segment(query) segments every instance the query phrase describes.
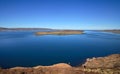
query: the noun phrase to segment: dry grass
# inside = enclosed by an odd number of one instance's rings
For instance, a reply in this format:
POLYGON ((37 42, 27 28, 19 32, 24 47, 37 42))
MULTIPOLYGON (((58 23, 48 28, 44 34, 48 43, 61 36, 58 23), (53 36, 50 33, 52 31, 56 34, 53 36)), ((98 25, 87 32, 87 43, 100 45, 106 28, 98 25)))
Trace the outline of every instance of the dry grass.
POLYGON ((69 31, 65 30, 66 31, 62 30, 64 31, 60 31, 48 32, 36 32, 36 35, 52 35, 50 34, 55 35, 61 35, 74 34, 83 34, 83 31, 74 31, 70 30, 72 31, 67 30, 69 31))

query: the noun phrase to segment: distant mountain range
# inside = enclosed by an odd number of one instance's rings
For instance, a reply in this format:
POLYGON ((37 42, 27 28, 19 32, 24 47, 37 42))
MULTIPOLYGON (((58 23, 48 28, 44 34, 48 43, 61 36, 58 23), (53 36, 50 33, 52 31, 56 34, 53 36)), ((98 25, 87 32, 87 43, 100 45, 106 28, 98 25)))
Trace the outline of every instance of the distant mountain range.
POLYGON ((0 27, 0 31, 9 30, 52 30, 54 29, 46 28, 8 28, 0 27))

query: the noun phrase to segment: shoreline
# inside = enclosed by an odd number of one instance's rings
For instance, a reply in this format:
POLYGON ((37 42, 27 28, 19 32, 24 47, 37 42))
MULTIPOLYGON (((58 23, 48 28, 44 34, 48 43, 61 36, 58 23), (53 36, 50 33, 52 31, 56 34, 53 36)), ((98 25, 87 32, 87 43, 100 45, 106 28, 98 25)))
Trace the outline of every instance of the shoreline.
POLYGON ((106 32, 113 33, 120 34, 120 30, 101 30, 99 31, 106 32))
MULTIPOLYGON (((62 29, 64 30, 60 29, 56 29, 46 28, 8 28, 0 27, 0 32, 5 31, 26 31, 37 30, 35 31, 40 30, 49 30, 46 32, 41 32, 43 33, 39 32, 34 33, 37 35, 51 35, 49 34, 56 35, 61 35, 74 34, 82 34, 84 33, 82 32, 86 30, 81 30, 67 29, 62 29), (68 31, 69 31, 69 32, 68 33, 68 31)), ((104 30, 93 30, 95 31, 106 32, 111 33, 120 34, 120 29, 106 29, 104 30)), ((92 30, 91 29, 91 31, 92 31, 92 30)))
POLYGON ((12 73, 17 74, 60 74, 58 73, 63 74, 84 74, 82 73, 87 74, 119 74, 120 72, 120 54, 114 54, 107 56, 103 57, 91 58, 86 59, 86 62, 80 66, 74 67, 71 66, 71 65, 64 63, 60 63, 49 66, 43 66, 39 65, 41 66, 29 67, 16 67, 5 69, 0 68, 0 74, 14 74, 12 73))

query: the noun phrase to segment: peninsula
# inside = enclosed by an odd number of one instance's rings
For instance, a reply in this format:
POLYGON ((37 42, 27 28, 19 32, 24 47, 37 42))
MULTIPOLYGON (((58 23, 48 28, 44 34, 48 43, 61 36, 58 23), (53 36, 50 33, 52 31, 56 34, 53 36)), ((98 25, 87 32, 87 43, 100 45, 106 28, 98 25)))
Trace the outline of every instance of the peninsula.
POLYGON ((55 31, 49 32, 51 31, 47 32, 37 32, 34 34, 39 35, 63 35, 76 34, 83 34, 83 31, 81 30, 57 30, 59 31, 55 31))

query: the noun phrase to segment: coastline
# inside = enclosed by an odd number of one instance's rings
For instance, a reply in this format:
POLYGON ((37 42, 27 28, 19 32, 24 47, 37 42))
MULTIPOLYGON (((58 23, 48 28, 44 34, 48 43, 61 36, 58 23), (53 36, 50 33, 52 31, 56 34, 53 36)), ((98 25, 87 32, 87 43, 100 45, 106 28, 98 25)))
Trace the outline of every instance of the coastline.
MULTIPOLYGON (((73 29, 66 30, 68 29, 64 30, 55 29, 47 28, 8 28, 0 27, 0 32, 3 31, 20 31, 29 30, 27 31, 34 30, 50 30, 46 32, 37 32, 34 34, 39 35, 51 35, 49 34, 56 35, 61 35, 74 34, 83 34, 84 30, 71 30, 73 29)), ((93 30, 96 31, 106 32, 113 33, 120 34, 120 29, 110 29, 108 30, 93 30)))
POLYGON ((55 29, 45 28, 6 28, 0 27, 0 31, 18 31, 31 30, 53 30, 55 29))
POLYGON ((99 31, 106 32, 113 33, 120 34, 120 30, 101 30, 99 31))
POLYGON ((0 74, 119 74, 120 72, 120 54, 113 54, 108 56, 102 57, 93 58, 89 59, 91 58, 86 59, 86 62, 82 65, 77 67, 73 67, 68 64, 64 63, 55 64, 50 66, 43 66, 27 67, 15 67, 7 69, 2 69, 1 67, 0 72, 0 74), (93 65, 94 63, 94 67, 93 65))

